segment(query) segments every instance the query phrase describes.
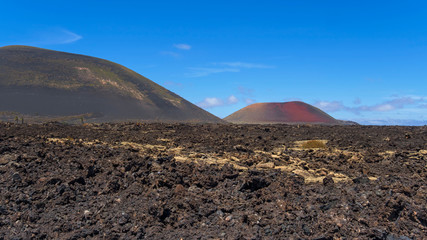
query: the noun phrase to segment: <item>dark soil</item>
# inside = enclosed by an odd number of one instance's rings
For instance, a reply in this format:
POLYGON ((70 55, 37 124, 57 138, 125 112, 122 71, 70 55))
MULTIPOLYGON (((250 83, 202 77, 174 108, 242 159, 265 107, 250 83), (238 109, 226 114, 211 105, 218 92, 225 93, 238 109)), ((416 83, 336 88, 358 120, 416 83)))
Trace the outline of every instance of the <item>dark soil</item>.
POLYGON ((265 239, 385 239, 390 240, 427 239, 427 127, 320 126, 256 125, 225 125, 217 124, 201 125, 179 124, 109 124, 75 126, 55 123, 35 125, 0 123, 0 239, 265 239), (328 140, 325 149, 302 149, 295 141, 310 140, 328 140))

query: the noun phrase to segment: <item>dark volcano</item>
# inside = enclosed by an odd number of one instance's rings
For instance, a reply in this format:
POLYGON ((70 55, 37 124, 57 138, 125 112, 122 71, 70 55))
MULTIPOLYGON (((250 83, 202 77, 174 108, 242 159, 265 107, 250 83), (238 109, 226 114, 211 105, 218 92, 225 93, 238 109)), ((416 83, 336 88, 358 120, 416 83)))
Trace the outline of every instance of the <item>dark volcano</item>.
POLYGON ((209 113, 135 72, 121 65, 105 60, 93 57, 24 46, 8 46, 0 48, 0 112, 13 112, 33 116, 48 116, 52 117, 65 116, 74 116, 83 114, 94 117, 90 121, 100 122, 113 121, 162 121, 185 122, 222 122, 222 120, 209 113))

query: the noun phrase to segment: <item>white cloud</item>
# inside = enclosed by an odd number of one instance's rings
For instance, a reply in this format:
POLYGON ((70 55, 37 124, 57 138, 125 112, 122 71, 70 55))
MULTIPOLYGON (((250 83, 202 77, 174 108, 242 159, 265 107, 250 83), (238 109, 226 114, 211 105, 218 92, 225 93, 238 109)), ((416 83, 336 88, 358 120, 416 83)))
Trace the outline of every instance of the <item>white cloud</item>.
POLYGON ((192 72, 187 74, 187 76, 192 77, 200 77, 207 76, 212 74, 228 72, 240 72, 242 68, 243 69, 261 69, 274 68, 274 66, 265 65, 263 64, 259 64, 240 62, 223 62, 219 63, 212 63, 211 65, 219 66, 217 68, 207 67, 193 67, 189 68, 192 72))
POLYGON ((352 102, 357 106, 346 106, 338 101, 319 101, 313 104, 326 112, 343 111, 350 112, 354 114, 360 115, 363 113, 373 113, 373 116, 377 115, 384 116, 384 119, 368 119, 370 118, 351 119, 361 124, 368 125, 405 125, 418 126, 427 125, 427 120, 425 117, 427 113, 426 110, 427 104, 427 97, 419 96, 392 96, 391 98, 381 103, 370 105, 358 105, 361 101, 352 102), (385 112, 392 112, 391 114, 395 116, 400 116, 407 119, 387 118, 385 112))
POLYGON ((397 125, 416 126, 422 126, 427 125, 427 120, 404 119, 403 119, 355 119, 356 122, 365 125, 397 125))
POLYGON ((198 106, 202 108, 211 108, 220 106, 224 105, 224 103, 221 99, 213 97, 207 97, 209 98, 205 98, 202 102, 197 103, 197 107, 198 106))
POLYGON ((51 28, 40 29, 36 29, 26 34, 26 36, 22 36, 23 39, 27 39, 23 42, 18 44, 27 45, 31 45, 35 46, 40 45, 52 45, 69 44, 77 41, 82 39, 83 37, 78 34, 61 27, 49 27, 51 28))
POLYGON ((174 47, 181 50, 190 50, 192 47, 190 45, 181 43, 182 44, 173 44, 174 47))
POLYGON ((330 102, 328 101, 318 101, 313 105, 325 111, 329 112, 333 112, 342 110, 346 108, 341 102, 335 101, 330 102))
POLYGON ((362 106, 354 108, 349 108, 350 110, 357 111, 366 111, 381 112, 385 112, 403 108, 407 105, 410 105, 416 102, 421 101, 410 97, 394 97, 392 100, 386 101, 382 103, 371 106, 362 106))
MULTIPOLYGON (((171 56, 175 58, 179 58, 181 55, 179 53, 172 51, 161 51, 160 54, 168 56, 171 56)), ((181 50, 190 50, 191 48, 191 46, 187 44, 173 44, 174 47, 181 50)))
MULTIPOLYGON (((417 103, 423 104, 427 102, 427 97, 413 96, 408 96, 402 97, 394 96, 392 99, 378 104, 372 105, 365 105, 354 107, 349 107, 344 105, 338 101, 318 101, 314 103, 314 107, 315 106, 325 111, 333 112, 338 111, 348 111, 357 114, 361 112, 386 112, 404 108, 409 105, 413 105, 417 103)), ((361 103, 360 98, 359 101, 356 101, 355 104, 361 103)))
POLYGON ((368 108, 370 111, 377 111, 382 112, 395 110, 397 108, 394 105, 390 104, 381 104, 368 108))
POLYGON ((256 101, 257 100, 253 99, 254 95, 254 90, 252 89, 241 86, 237 87, 238 93, 243 98, 243 102, 247 105, 250 105, 256 102, 256 101))
POLYGON ((66 44, 78 41, 79 40, 83 37, 77 34, 72 32, 65 29, 62 29, 62 31, 64 34, 62 42, 59 44, 66 44))
POLYGON ((239 100, 233 95, 231 95, 227 100, 228 103, 231 104, 237 103, 239 100))
POLYGON ((241 69, 231 68, 188 68, 191 72, 192 73, 188 73, 187 76, 192 77, 200 77, 207 76, 213 74, 228 72, 239 72, 240 70, 241 69))
POLYGON ((235 104, 239 102, 238 98, 233 95, 232 95, 225 99, 222 99, 214 97, 208 97, 206 98, 202 101, 196 104, 198 106, 204 108, 210 108, 222 106, 231 105, 235 104))

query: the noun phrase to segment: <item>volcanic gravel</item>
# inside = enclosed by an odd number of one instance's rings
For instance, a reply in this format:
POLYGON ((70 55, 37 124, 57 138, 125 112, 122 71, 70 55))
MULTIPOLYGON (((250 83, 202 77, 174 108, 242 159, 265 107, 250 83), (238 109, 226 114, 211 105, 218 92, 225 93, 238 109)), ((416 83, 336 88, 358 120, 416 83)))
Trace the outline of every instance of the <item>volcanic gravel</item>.
POLYGON ((277 239, 381 239, 394 240, 427 239, 427 127, 324 126, 296 125, 258 125, 133 123, 69 125, 54 123, 35 125, 0 123, 0 239, 277 239), (321 149, 301 148, 296 141, 313 140, 327 140, 326 147, 321 149), (294 169, 287 169, 293 163, 294 169))

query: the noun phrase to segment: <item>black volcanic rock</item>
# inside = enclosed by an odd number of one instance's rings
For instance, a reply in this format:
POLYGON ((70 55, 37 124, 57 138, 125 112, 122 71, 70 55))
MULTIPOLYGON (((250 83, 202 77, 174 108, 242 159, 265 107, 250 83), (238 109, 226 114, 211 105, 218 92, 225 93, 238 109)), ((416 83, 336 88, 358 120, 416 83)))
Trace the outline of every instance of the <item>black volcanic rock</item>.
POLYGON ((93 122, 120 121, 160 121, 183 122, 222 122, 222 120, 200 108, 135 72, 121 65, 102 59, 81 55, 24 46, 8 46, 0 48, 0 112, 12 112, 32 116, 76 116, 84 114, 91 117, 93 122))

